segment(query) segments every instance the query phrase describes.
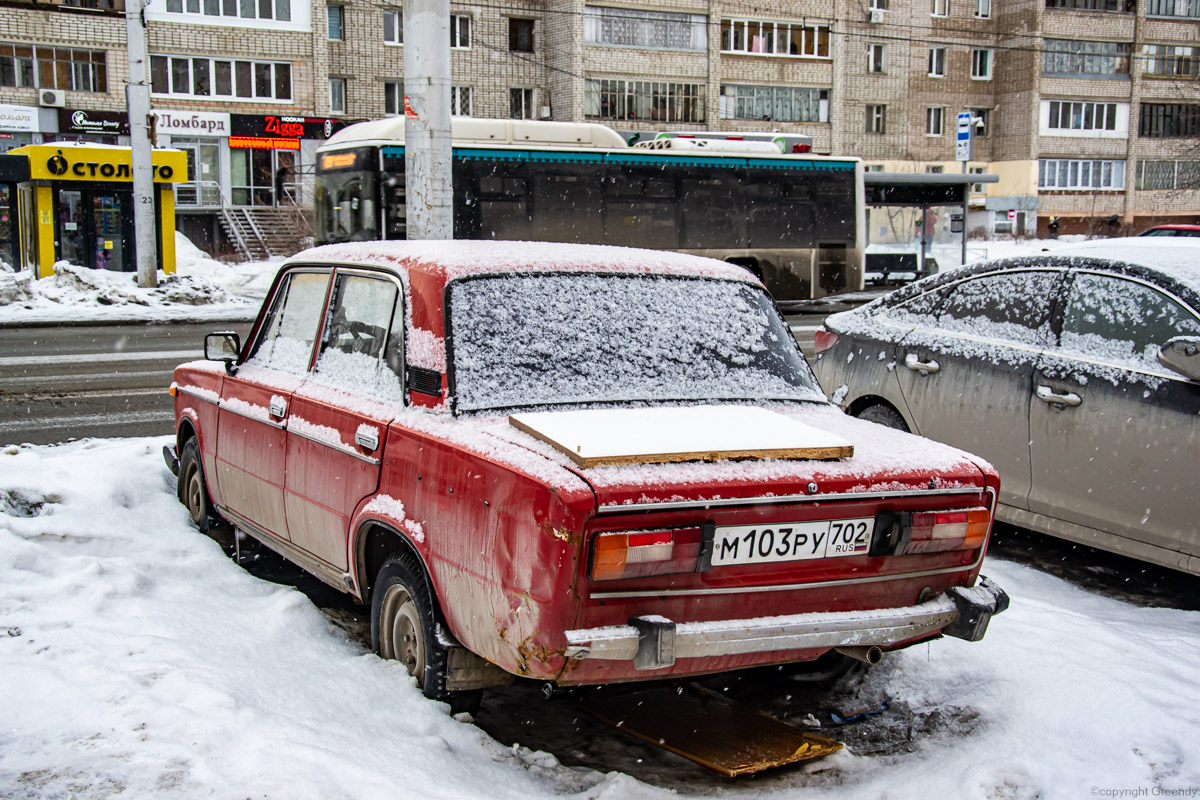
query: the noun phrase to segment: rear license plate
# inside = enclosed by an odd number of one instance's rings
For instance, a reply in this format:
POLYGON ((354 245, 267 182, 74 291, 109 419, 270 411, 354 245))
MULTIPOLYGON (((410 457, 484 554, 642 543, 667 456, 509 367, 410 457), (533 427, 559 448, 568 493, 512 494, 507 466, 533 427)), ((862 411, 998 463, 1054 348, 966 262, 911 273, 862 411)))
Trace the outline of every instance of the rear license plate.
POLYGON ((863 518, 748 526, 732 526, 716 527, 711 560, 712 566, 766 563, 863 555, 869 552, 875 519, 863 518))

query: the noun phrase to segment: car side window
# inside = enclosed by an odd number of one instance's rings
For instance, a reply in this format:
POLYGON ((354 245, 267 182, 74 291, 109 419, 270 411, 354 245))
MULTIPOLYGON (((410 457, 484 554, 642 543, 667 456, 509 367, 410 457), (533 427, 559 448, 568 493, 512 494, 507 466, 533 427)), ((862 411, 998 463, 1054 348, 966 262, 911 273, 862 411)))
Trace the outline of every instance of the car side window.
POLYGON ((1061 339, 1061 350, 1083 358, 1156 371, 1163 369, 1157 363, 1158 348, 1172 337, 1183 335, 1200 335, 1200 320, 1187 308, 1156 289, 1138 282, 1115 276, 1081 273, 1076 275, 1068 296, 1061 339))
POLYGON ((403 353, 403 321, 402 306, 396 284, 390 280, 351 274, 339 274, 335 280, 315 371, 321 382, 346 391, 369 394, 385 400, 402 400, 403 357, 394 365, 394 352, 403 353))
POLYGON ((287 276, 277 295, 263 326, 263 330, 255 349, 247 363, 299 374, 307 371, 314 341, 316 337, 329 279, 328 273, 296 272, 287 276))
POLYGON ((987 275, 960 283, 954 288, 937 314, 937 323, 940 328, 987 338, 1034 346, 1045 344, 1050 340, 1050 318, 1053 300, 1061 278, 1060 273, 1048 271, 1018 271, 987 275))

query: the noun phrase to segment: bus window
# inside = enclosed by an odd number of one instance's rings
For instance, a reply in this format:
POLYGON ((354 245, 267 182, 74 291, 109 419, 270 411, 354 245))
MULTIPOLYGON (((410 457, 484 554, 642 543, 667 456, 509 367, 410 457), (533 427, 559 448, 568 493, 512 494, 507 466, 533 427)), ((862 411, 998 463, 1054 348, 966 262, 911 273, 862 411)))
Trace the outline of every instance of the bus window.
POLYGON ((535 213, 533 223, 533 236, 536 240, 583 243, 602 243, 604 239, 602 216, 602 197, 600 187, 595 179, 595 167, 590 165, 571 166, 563 165, 562 172, 569 170, 577 174, 543 174, 535 176, 533 197, 535 213))
POLYGON ((658 249, 674 249, 679 247, 675 205, 671 202, 638 201, 631 199, 608 198, 605 205, 605 242, 612 245, 658 249))
POLYGON ((729 173, 718 176, 715 170, 710 170, 711 175, 701 178, 685 179, 681 181, 681 201, 683 224, 681 247, 685 249, 730 248, 744 248, 747 244, 745 204, 743 200, 744 188, 737 173, 729 173))

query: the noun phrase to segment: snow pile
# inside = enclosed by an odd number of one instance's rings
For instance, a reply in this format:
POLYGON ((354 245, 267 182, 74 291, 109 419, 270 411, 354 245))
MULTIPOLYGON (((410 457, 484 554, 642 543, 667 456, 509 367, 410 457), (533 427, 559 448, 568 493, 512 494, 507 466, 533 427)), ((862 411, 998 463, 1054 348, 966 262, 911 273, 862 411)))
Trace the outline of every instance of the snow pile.
POLYGON ((62 260, 55 264, 53 276, 35 280, 29 270, 17 272, 0 271, 0 322, 19 323, 70 320, 149 320, 192 318, 203 319, 252 319, 279 266, 279 262, 252 262, 234 266, 226 265, 209 258, 181 234, 176 233, 177 274, 158 273, 158 287, 140 288, 135 273, 101 270, 77 266, 62 260))
POLYGON ((1141 608, 1093 595, 1030 568, 990 560, 984 570, 1013 596, 1012 608, 994 620, 982 643, 944 640, 889 656, 867 679, 873 692, 893 697, 892 711, 860 725, 882 724, 906 709, 925 724, 913 751, 875 757, 847 752, 804 766, 734 783, 720 779, 670 792, 620 774, 563 767, 553 755, 500 745, 474 726, 448 717, 445 706, 425 700, 398 663, 381 661, 354 644, 299 592, 255 579, 189 526, 159 452, 163 439, 83 441, 58 447, 8 447, 0 455, 0 796, 28 798, 181 797, 395 798, 648 798, 773 796, 778 798, 829 797, 1075 798, 1128 789, 1161 797, 1199 787, 1200 671, 1195 659, 1200 613, 1141 608))

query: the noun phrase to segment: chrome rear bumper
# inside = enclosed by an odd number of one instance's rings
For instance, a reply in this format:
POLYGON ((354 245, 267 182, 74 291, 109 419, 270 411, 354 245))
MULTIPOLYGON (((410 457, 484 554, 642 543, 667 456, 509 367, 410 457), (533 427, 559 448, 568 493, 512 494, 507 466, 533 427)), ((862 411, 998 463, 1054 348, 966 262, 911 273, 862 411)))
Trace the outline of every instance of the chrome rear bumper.
POLYGON ((1009 599, 1004 591, 982 576, 974 588, 953 587, 943 595, 912 607, 860 611, 815 613, 708 622, 677 623, 661 617, 647 616, 631 618, 628 624, 567 631, 566 657, 578 659, 631 660, 636 669, 655 669, 673 665, 676 659, 714 657, 749 653, 842 647, 888 647, 902 642, 939 633, 976 642, 983 637, 990 617, 1008 608, 1009 599))

